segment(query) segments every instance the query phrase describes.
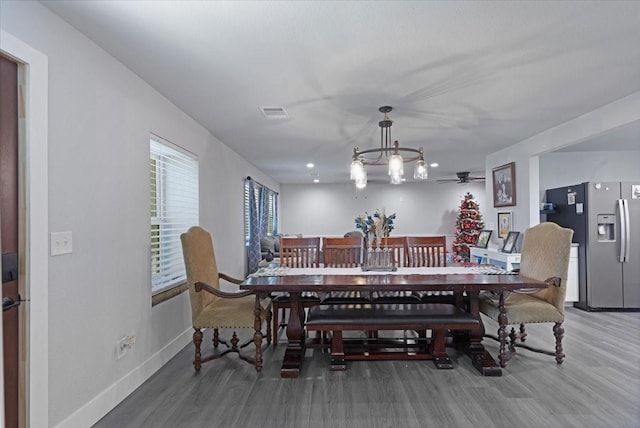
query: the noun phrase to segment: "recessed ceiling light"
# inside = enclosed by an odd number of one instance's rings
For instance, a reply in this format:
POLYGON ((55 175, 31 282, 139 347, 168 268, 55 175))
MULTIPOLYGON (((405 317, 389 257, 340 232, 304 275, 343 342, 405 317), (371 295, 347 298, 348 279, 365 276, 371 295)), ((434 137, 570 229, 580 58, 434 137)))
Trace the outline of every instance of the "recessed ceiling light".
POLYGON ((306 167, 309 168, 314 168, 315 165, 313 165, 315 164, 310 162, 306 164, 306 167))
POLYGON ((315 183, 319 183, 320 180, 318 179, 314 179, 313 182, 315 183))
POLYGON ((431 163, 429 166, 432 167, 434 167, 434 168, 439 166, 440 165, 436 162, 431 163))

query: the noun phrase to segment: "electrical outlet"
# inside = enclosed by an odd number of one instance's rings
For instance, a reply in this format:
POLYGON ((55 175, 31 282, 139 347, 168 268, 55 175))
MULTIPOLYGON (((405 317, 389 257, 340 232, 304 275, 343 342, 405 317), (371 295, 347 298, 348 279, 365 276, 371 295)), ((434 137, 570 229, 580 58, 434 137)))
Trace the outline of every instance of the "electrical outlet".
POLYGON ((125 345, 126 343, 126 336, 125 338, 119 339, 116 343, 116 353, 117 359, 120 359, 126 354, 127 348, 125 345))
POLYGON ((72 231, 66 231, 64 232, 52 232, 50 235, 50 247, 51 256, 61 255, 66 254, 72 253, 72 231))
POLYGON ((132 348, 136 341, 136 335, 128 335, 130 336, 125 336, 119 339, 116 343, 116 353, 117 359, 121 359, 126 354, 128 350, 132 348))
POLYGON ((135 335, 131 335, 127 337, 129 338, 128 339, 127 344, 129 349, 131 349, 136 342, 136 337, 135 335))

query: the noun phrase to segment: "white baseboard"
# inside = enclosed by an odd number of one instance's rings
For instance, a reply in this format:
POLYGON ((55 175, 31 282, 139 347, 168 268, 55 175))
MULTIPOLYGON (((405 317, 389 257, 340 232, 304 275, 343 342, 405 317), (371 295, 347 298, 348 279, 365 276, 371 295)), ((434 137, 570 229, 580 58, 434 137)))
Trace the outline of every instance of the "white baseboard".
POLYGON ((65 428, 90 427, 98 421, 114 408, 172 358, 192 340, 192 329, 189 328, 137 367, 132 370, 105 390, 57 425, 55 428, 65 428))

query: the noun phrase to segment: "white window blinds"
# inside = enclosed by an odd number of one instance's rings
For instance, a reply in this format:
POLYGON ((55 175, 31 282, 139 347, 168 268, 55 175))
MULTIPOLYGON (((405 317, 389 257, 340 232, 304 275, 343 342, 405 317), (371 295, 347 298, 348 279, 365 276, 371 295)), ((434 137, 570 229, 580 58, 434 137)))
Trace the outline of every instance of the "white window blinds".
POLYGON ((192 226, 199 224, 199 205, 198 160, 196 156, 152 134, 150 141, 150 220, 152 294, 156 294, 180 283, 186 279, 180 236, 192 226))
POLYGON ((245 180, 244 189, 244 216, 245 244, 248 245, 250 237, 250 217, 249 204, 253 204, 257 207, 258 217, 262 218, 263 214, 262 210, 266 210, 266 221, 267 219, 265 234, 270 235, 277 233, 277 210, 276 206, 277 202, 278 194, 270 189, 256 182, 254 188, 254 194, 250 195, 249 185, 248 180, 245 180), (264 198, 261 204, 260 192, 264 191, 264 198))

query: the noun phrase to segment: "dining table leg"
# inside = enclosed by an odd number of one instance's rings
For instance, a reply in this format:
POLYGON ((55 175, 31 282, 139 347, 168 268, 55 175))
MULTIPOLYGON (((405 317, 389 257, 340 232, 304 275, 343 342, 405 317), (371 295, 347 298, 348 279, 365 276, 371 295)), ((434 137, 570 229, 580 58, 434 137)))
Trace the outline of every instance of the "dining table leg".
POLYGON ((469 332, 469 354, 473 365, 483 376, 502 376, 502 371, 489 352, 483 346, 482 341, 485 331, 479 311, 479 291, 468 292, 469 298, 469 309, 472 316, 479 320, 479 324, 478 328, 469 332))
POLYGON ((498 333, 499 343, 500 343, 498 356, 500 364, 502 368, 506 367, 507 363, 510 358, 510 354, 507 350, 507 345, 508 331, 507 333, 508 318, 506 313, 506 309, 504 305, 504 292, 501 292, 499 298, 499 303, 498 310, 499 308, 498 322, 499 326, 498 333))
MULTIPOLYGON (((256 350, 255 361, 255 365, 256 371, 262 371, 263 367, 262 346, 263 335, 262 334, 262 317, 261 296, 258 292, 255 297, 254 320, 254 343, 256 350)), ((270 319, 266 322, 269 323, 270 319)))
POLYGON ((304 310, 300 298, 300 292, 290 292, 291 307, 290 308, 290 316, 287 324, 286 331, 288 342, 283 361, 281 371, 281 377, 286 378, 295 378, 299 377, 302 364, 304 357, 305 347, 305 341, 303 325, 304 323, 304 310))

